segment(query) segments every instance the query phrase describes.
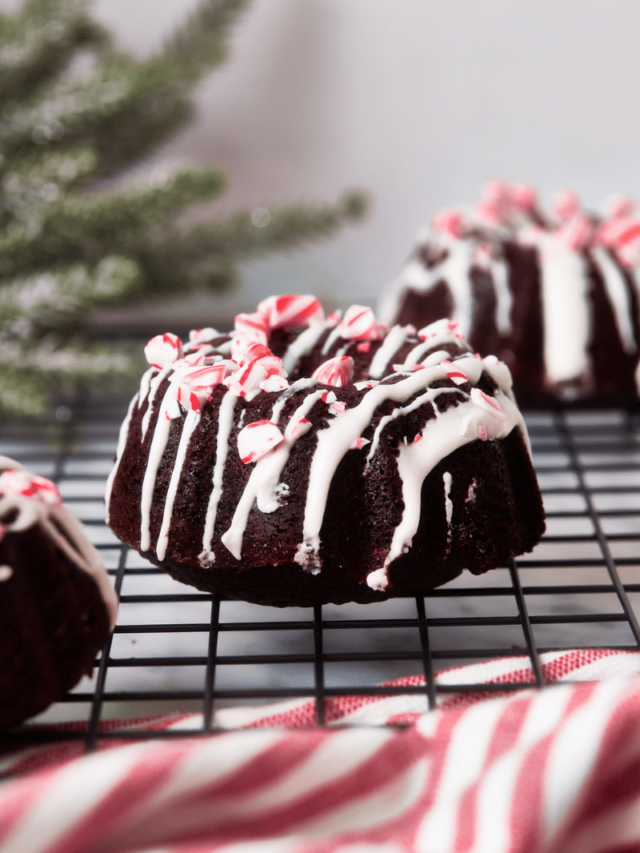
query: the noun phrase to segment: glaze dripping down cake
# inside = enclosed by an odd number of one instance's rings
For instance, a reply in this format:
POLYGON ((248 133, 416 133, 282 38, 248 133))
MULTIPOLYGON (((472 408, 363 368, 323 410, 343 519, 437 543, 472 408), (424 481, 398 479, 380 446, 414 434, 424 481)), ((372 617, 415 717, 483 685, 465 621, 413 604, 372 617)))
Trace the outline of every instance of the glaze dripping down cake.
POLYGON ((480 358, 463 339, 456 324, 444 320, 418 331, 410 325, 385 329, 370 309, 359 306, 326 317, 318 301, 309 295, 265 299, 254 314, 239 315, 231 335, 208 328, 194 331, 185 345, 171 333, 152 338, 145 350, 150 363, 121 430, 115 466, 109 479, 106 499, 110 526, 120 538, 181 581, 234 598, 280 606, 352 601, 367 602, 428 590, 455 577, 465 568, 482 573, 534 547, 544 531, 542 503, 531 463, 525 426, 512 396, 509 369, 495 357, 480 358))
POLYGON ((457 322, 475 350, 496 353, 511 369, 516 397, 521 407, 548 406, 558 402, 594 406, 636 406, 638 400, 640 347, 639 299, 640 217, 633 202, 625 197, 611 197, 601 215, 585 212, 577 195, 568 189, 556 194, 548 212, 540 208, 534 188, 494 179, 487 184, 483 198, 472 209, 450 208, 435 215, 400 274, 384 294, 379 307, 380 317, 387 323, 414 323, 418 328, 447 315, 457 322))
POLYGON ((46 478, 31 475, 13 460, 0 455, 0 728, 11 726, 43 710, 74 686, 84 674, 91 674, 97 652, 102 648, 116 620, 117 598, 97 551, 86 538, 81 524, 64 505, 55 484, 46 478))

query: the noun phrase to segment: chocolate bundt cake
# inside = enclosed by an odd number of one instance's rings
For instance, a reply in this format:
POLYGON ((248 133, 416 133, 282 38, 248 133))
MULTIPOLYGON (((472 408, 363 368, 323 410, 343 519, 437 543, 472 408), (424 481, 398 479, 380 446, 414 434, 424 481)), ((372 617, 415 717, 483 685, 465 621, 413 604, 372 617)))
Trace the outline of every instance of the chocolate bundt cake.
POLYGON ((425 591, 456 577, 465 566, 475 573, 485 572, 534 547, 544 531, 543 508, 529 453, 526 429, 512 396, 509 370, 493 356, 482 359, 472 352, 455 325, 445 320, 418 331, 411 325, 385 331, 369 309, 358 306, 326 317, 314 297, 289 296, 267 298, 253 315, 238 315, 234 332, 228 336, 210 328, 193 331, 186 346, 173 334, 152 338, 145 351, 150 364, 123 424, 106 498, 109 524, 120 538, 180 581, 234 598, 280 606, 352 601, 367 602, 425 591))
POLYGON ((640 346, 639 300, 640 218, 632 201, 622 196, 610 199, 602 216, 584 212, 576 194, 566 189, 555 196, 549 213, 541 211, 533 187, 491 180, 479 204, 470 209, 448 209, 436 214, 398 278, 380 300, 379 313, 385 323, 414 323, 418 328, 445 316, 453 318, 476 351, 494 353, 510 366, 517 402, 524 407, 570 404, 635 407, 638 401, 640 346))
POLYGON ((43 710, 74 686, 84 674, 91 674, 96 654, 104 644, 115 622, 117 598, 97 552, 87 539, 80 523, 63 504, 56 486, 46 478, 30 475, 16 462, 0 455, 0 728, 11 726, 43 710))

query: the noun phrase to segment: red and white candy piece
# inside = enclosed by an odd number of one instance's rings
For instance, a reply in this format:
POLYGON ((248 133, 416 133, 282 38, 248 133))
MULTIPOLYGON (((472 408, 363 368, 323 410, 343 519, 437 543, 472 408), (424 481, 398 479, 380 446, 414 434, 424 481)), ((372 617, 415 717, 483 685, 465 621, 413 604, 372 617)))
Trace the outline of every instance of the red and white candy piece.
POLYGON ((338 356, 324 362, 312 375, 313 379, 322 384, 338 387, 346 387, 351 384, 353 375, 354 365, 353 359, 348 356, 338 356))
POLYGON ((453 208, 448 208, 442 210, 433 216, 431 220, 431 226, 434 231, 450 236, 456 239, 460 238, 463 234, 464 228, 464 216, 461 210, 453 208))
POLYGON ((278 427, 266 419, 246 425, 238 435, 238 449, 241 460, 245 464, 257 461, 279 445, 284 440, 284 436, 278 427))
POLYGON ((494 178, 487 182, 484 188, 482 199, 477 206, 476 210, 480 217, 494 224, 500 223, 509 217, 513 211, 513 197, 512 188, 508 182, 502 179, 494 178))
POLYGON ((306 417, 299 415, 297 416, 293 415, 285 430, 285 437, 288 439, 296 440, 308 432, 312 428, 312 424, 306 417))
POLYGON ((248 314, 242 313, 235 316, 235 328, 234 333, 235 337, 250 341, 254 341, 266 345, 268 341, 268 327, 263 317, 256 313, 248 314))
POLYGON ((536 189, 530 184, 524 183, 516 183, 511 185, 511 195, 513 204, 520 211, 529 213, 535 210, 538 204, 538 195, 536 189))
POLYGON ((614 219, 632 216, 636 210, 636 205, 633 199, 625 195, 617 194, 611 196, 605 201, 604 208, 604 213, 606 217, 614 219))
POLYGON ((445 369, 447 377, 457 385, 462 385, 469 381, 468 376, 454 366, 452 362, 444 359, 441 364, 445 369))
POLYGON ((634 242, 640 238, 640 219, 631 217, 619 217, 608 221, 603 224, 598 231, 598 241, 608 246, 617 250, 621 249, 624 246, 634 242))
POLYGON ((0 495, 7 497, 21 497, 32 498, 45 505, 55 507, 62 507, 62 498, 56 485, 50 480, 44 477, 31 475, 24 471, 18 470, 4 470, 0 476, 0 495))
POLYGON ((355 439, 350 448, 350 449, 354 449, 358 450, 370 443, 370 440, 360 437, 355 439))
POLYGON ((177 335, 170 333, 156 336, 149 340, 144 349, 144 353, 147 360, 150 365, 160 370, 169 365, 182 358, 183 353, 181 340, 177 335))
POLYGON ((418 331, 417 334, 420 340, 426 342, 433 338, 454 336, 463 340, 464 336, 457 321, 452 321, 447 318, 443 318, 432 323, 418 331))
POLYGON ((470 397, 472 402, 491 415, 498 421, 503 424, 506 418, 498 402, 492 397, 486 394, 474 386, 471 391, 470 397))
POLYGON ((232 359, 237 365, 242 366, 248 363, 256 361, 261 361, 265 367, 270 366, 277 372, 282 370, 282 361, 272 353, 268 346, 258 342, 245 339, 237 339, 232 342, 230 353, 232 359))
POLYGON ((593 241, 595 231, 593 224, 589 218, 583 214, 576 214, 559 228, 555 230, 554 235, 555 239, 563 246, 568 249, 574 251, 579 251, 589 246, 593 241))
MULTIPOLYGON (((175 397, 184 407, 200 414, 204 404, 209 397, 210 392, 213 388, 222 383, 229 373, 230 362, 223 361, 208 365, 204 364, 182 366, 172 377, 170 381, 180 383, 175 397)), ((167 415, 171 420, 179 415, 167 408, 167 415)))
POLYGON ((189 332, 189 340, 194 343, 200 343, 210 341, 220 336, 220 333, 212 327, 207 327, 200 329, 194 329, 189 332))
POLYGON ((334 391, 326 391, 321 394, 320 399, 324 402, 328 404, 334 403, 337 398, 334 391))
POLYGON ((259 385, 260 389, 268 393, 273 393, 280 392, 286 389, 289 384, 286 378, 277 374, 272 374, 266 379, 261 381, 259 385))
POLYGON ((328 410, 330 414, 338 416, 344 414, 346 410, 346 403, 340 401, 336 401, 330 405, 328 410))
POLYGON ((552 214, 561 221, 566 221, 580 213, 582 209, 582 205, 578 196, 573 190, 566 188, 558 191, 554 194, 550 207, 552 214))
POLYGON ((365 306, 356 305, 352 305, 347 310, 340 326, 340 336, 348 340, 359 340, 364 341, 379 340, 383 337, 387 327, 378 322, 372 309, 365 306))
POLYGON ((257 312, 269 329, 294 329, 308 326, 311 322, 319 322, 324 320, 324 312, 318 299, 310 295, 285 295, 268 297, 257 305, 257 312))

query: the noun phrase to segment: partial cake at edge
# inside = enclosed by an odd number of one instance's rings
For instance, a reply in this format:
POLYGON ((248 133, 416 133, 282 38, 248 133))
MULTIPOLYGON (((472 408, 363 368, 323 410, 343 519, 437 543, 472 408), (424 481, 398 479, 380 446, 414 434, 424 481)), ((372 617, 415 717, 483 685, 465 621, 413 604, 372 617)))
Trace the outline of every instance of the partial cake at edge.
POLYGON ((16 462, 0 455, 0 728, 6 728, 40 712, 60 698, 86 674, 91 675, 96 655, 104 644, 115 622, 117 607, 117 598, 98 553, 85 536, 81 524, 63 504, 56 486, 46 478, 30 475, 16 462))
POLYGON ((379 308, 382 321, 423 326, 445 316, 458 322, 463 333, 477 351, 494 353, 508 364, 513 374, 515 397, 524 408, 564 405, 638 407, 640 344, 640 277, 640 217, 633 202, 625 197, 611 197, 601 215, 585 211, 577 195, 566 189, 556 194, 549 211, 541 209, 532 186, 495 180, 488 183, 481 201, 472 208, 447 208, 434 216, 401 272, 381 298, 379 308))
POLYGON ((369 309, 354 305, 344 315, 325 315, 314 297, 273 297, 260 304, 255 314, 238 316, 235 330, 227 335, 212 329, 195 330, 185 347, 173 334, 156 337, 145 348, 150 365, 121 430, 116 463, 108 483, 107 506, 110 526, 121 539, 181 581, 234 598, 280 606, 353 601, 366 602, 426 591, 457 576, 466 567, 479 574, 533 548, 545 530, 542 503, 530 456, 526 429, 513 399, 509 370, 492 355, 483 359, 474 354, 454 324, 445 321, 418 331, 412 325, 385 330, 369 309))

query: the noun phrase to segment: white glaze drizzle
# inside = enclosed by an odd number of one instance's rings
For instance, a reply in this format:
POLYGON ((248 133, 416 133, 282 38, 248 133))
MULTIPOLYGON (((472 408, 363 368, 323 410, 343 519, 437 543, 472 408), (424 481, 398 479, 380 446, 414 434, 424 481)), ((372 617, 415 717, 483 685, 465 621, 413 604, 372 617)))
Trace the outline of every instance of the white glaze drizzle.
POLYGON ((340 325, 337 325, 329 335, 324 343, 321 353, 325 356, 329 351, 337 339, 341 337, 340 325))
POLYGON ((489 262, 489 268, 493 283, 494 290, 496 298, 496 324, 499 331, 503 335, 509 333, 511 329, 511 319, 512 295, 509 286, 509 276, 506 261, 501 258, 491 258, 489 262))
MULTIPOLYGON (((143 441, 146 435, 151 417, 153 405, 158 389, 165 378, 172 372, 175 365, 171 364, 164 367, 156 376, 152 378, 148 390, 148 407, 142 420, 141 429, 141 440, 143 441)), ((139 403, 142 405, 142 398, 139 403)))
POLYGON ((450 497, 452 482, 452 476, 450 472, 444 472, 443 477, 445 500, 445 512, 447 524, 447 554, 449 553, 452 537, 452 531, 451 527, 453 514, 453 503, 450 497))
POLYGON ((270 420, 273 424, 278 424, 281 412, 288 399, 296 392, 314 387, 318 384, 316 380, 311 378, 302 378, 293 383, 280 395, 274 404, 270 420))
POLYGON ((432 290, 439 282, 444 281, 450 290, 453 302, 453 309, 451 320, 459 323, 462 334, 467 337, 471 328, 472 306, 472 286, 470 273, 473 265, 474 242, 470 240, 460 240, 443 235, 438 235, 438 242, 448 253, 444 260, 430 268, 426 268, 420 261, 413 259, 406 264, 399 277, 392 285, 387 296, 381 304, 380 315, 382 322, 388 322, 396 315, 399 299, 407 289, 422 293, 432 290))
POLYGON ((229 390, 223 397, 220 404, 218 415, 218 430, 216 442, 216 457, 212 477, 212 491, 209 498, 203 536, 203 552, 202 557, 211 553, 212 543, 218 507, 223 487, 223 477, 229 446, 229 439, 233 424, 234 411, 238 397, 229 390))
MULTIPOLYGON (((382 417, 374 432, 366 462, 366 467, 370 467, 370 463, 378 448, 380 437, 382 432, 391 421, 414 410, 427 403, 431 403, 441 394, 450 394, 458 392, 458 388, 429 388, 426 392, 415 399, 409 406, 395 408, 391 414, 382 417)), ((436 406, 434 406, 434 410, 436 417, 440 414, 436 406)), ((408 440, 405 436, 405 444, 408 440)))
POLYGON ((319 569, 319 562, 320 532, 330 485, 338 465, 345 454, 370 423, 376 408, 387 400, 401 401, 426 388, 435 381, 446 377, 445 369, 439 365, 411 373, 407 378, 393 384, 381 383, 366 393, 358 405, 347 410, 324 430, 319 432, 317 446, 311 464, 303 527, 303 540, 294 559, 302 566, 313 571, 319 569))
POLYGON ((294 339, 282 357, 283 366, 287 373, 291 372, 301 358, 311 351, 325 331, 335 325, 333 321, 325 321, 311 323, 308 328, 294 339))
POLYGON ((190 409, 185 419, 172 474, 166 497, 161 527, 156 546, 156 552, 158 559, 163 560, 166 555, 170 525, 173 511, 173 507, 188 448, 193 434, 200 421, 200 414, 190 409))
POLYGON ((584 258, 580 253, 566 248, 551 234, 540 234, 539 242, 544 338, 544 356, 547 379, 553 383, 575 380, 588 370, 589 364, 588 350, 589 326, 587 295, 587 272, 584 258), (571 334, 568 333, 567 322, 571 323, 571 334))
POLYGON ((150 384, 152 378, 157 371, 156 368, 151 367, 141 376, 139 395, 138 393, 139 401, 140 407, 146 399, 149 392, 150 384))
POLYGON ((134 409, 139 401, 139 396, 137 393, 129 404, 127 414, 120 428, 118 441, 116 451, 116 456, 113 468, 108 476, 105 488, 105 519, 107 524, 109 523, 110 513, 110 502, 113 485, 127 441, 129 429, 134 409))
POLYGON ((240 560, 242 553, 242 541, 249 515, 255 503, 260 511, 266 513, 272 513, 281 505, 276 492, 281 474, 289 458, 291 450, 297 440, 289 426, 298 422, 300 418, 305 417, 324 393, 324 389, 309 394, 293 414, 284 434, 284 440, 269 453, 257 461, 238 503, 230 526, 220 539, 236 559, 240 560))
POLYGON ((394 354, 400 349, 409 337, 415 335, 414 327, 406 326, 394 325, 387 334, 381 346, 375 354, 369 369, 369 375, 375 379, 381 379, 394 354))
MULTIPOLYGON (((503 410, 506 418, 501 422, 486 409, 477 405, 470 399, 426 423, 422 433, 422 441, 400 446, 397 463, 402 485, 404 508, 402 519, 394 532, 389 551, 382 567, 371 572, 367 577, 367 583, 372 589, 383 590, 388 587, 388 566, 409 549, 419 526, 421 510, 421 491, 423 481, 438 463, 455 451, 480 437, 481 428, 485 430, 488 438, 495 439, 506 437, 516 425, 521 425, 522 419, 516 408, 517 417, 513 418, 513 409, 507 405, 503 410)), ((502 402, 512 403, 501 391, 497 391, 495 399, 502 408, 502 402)))
POLYGON ((140 547, 143 552, 150 549, 150 515, 158 470, 166 448, 170 432, 172 421, 168 416, 168 410, 172 404, 176 402, 176 396, 177 385, 173 384, 169 387, 161 404, 155 430, 151 444, 141 492, 141 520, 140 547))
POLYGON ((600 247, 596 247, 591 250, 591 257, 601 273, 609 300, 613 309, 616 325, 621 342, 626 352, 632 354, 636 352, 636 342, 631 321, 632 307, 626 281, 622 273, 607 251, 600 247))

